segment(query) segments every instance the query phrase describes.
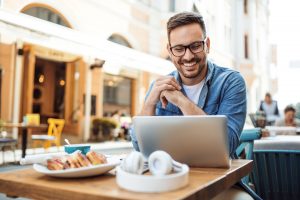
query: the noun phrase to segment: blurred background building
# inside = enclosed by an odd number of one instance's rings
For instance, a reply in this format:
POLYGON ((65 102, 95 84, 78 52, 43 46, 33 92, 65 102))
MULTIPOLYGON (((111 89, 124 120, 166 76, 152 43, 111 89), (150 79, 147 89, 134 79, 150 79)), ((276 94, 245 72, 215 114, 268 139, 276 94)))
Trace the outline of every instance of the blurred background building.
POLYGON ((0 26, 0 50, 1 118, 7 121, 19 122, 26 113, 39 113, 43 123, 48 117, 62 118, 66 120, 65 133, 75 135, 85 140, 89 137, 90 120, 98 116, 108 115, 116 110, 120 110, 126 115, 134 116, 138 113, 150 83, 160 75, 164 75, 175 69, 168 60, 166 24, 167 20, 178 11, 192 11, 201 13, 205 18, 211 43, 210 59, 219 64, 240 71, 246 80, 248 100, 248 111, 256 111, 259 101, 266 91, 277 93, 277 78, 276 73, 270 73, 272 67, 276 69, 276 46, 270 44, 268 39, 269 33, 269 0, 263 0, 144 0, 61 0, 57 1, 49 0, 1 0, 0 26))

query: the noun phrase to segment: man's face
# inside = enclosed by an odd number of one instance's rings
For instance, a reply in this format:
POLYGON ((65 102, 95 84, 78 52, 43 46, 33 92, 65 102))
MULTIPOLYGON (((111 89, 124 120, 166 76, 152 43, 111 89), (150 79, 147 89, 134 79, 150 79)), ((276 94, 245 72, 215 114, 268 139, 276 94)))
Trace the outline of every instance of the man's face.
POLYGON ((293 111, 289 111, 285 113, 285 119, 288 121, 292 121, 295 117, 295 112, 293 111))
POLYGON ((267 104, 271 104, 272 102, 272 100, 270 96, 265 96, 265 101, 267 104))
MULTIPOLYGON (((199 24, 195 23, 192 24, 181 26, 171 31, 169 38, 169 42, 168 49, 170 56, 173 62, 180 74, 183 81, 189 79, 193 80, 194 79, 198 80, 200 76, 202 79, 205 75, 206 71, 205 69, 207 64, 207 55, 209 51, 210 42, 208 38, 204 38, 203 32, 199 24), (172 51, 176 50, 176 46, 181 46, 179 45, 187 46, 200 41, 204 41, 203 46, 203 50, 197 53, 193 53, 189 48, 185 48, 185 53, 181 56, 175 56, 172 51), (171 48, 173 48, 171 52, 171 48)), ((194 48, 191 45, 190 48, 194 48)), ((198 51, 193 51, 196 52, 198 51)))

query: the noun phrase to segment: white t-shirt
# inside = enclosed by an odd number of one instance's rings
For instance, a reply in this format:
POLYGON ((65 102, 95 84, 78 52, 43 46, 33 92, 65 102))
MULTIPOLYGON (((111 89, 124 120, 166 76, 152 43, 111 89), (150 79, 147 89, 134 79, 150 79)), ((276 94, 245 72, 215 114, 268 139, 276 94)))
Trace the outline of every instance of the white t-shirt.
POLYGON ((278 104, 274 101, 273 100, 271 104, 268 104, 264 102, 262 103, 262 107, 266 114, 267 120, 268 121, 274 121, 278 119, 278 116, 276 115, 275 114, 276 109, 277 105, 278 104))
POLYGON ((183 84, 184 91, 186 92, 188 98, 196 104, 198 104, 200 94, 202 89, 204 85, 204 78, 201 82, 195 85, 190 86, 186 85, 183 84))

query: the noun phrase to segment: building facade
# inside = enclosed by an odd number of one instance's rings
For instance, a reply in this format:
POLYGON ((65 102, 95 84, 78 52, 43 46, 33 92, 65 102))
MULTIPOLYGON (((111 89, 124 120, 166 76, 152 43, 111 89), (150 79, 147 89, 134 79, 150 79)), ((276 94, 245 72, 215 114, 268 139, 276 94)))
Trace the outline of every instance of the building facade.
MULTIPOLYGON (((268 0, 189 0, 167 0, 163 1, 147 0, 117 0, 113 1, 105 0, 98 1, 92 0, 72 0, 72 7, 69 0, 54 1, 50 0, 1 0, 1 8, 14 13, 21 13, 54 23, 62 27, 75 30, 102 41, 107 40, 132 49, 159 57, 163 59, 168 59, 166 29, 166 23, 170 16, 179 11, 192 11, 202 13, 207 23, 208 34, 212 42, 210 59, 221 65, 236 69, 242 73, 247 83, 249 102, 249 107, 253 110, 257 105, 260 95, 268 88, 269 78, 267 74, 270 60, 269 56, 268 31, 268 0)), ((107 115, 117 110, 131 116, 136 115, 143 102, 146 91, 150 83, 160 75, 167 73, 162 69, 154 72, 151 68, 142 65, 137 68, 133 62, 129 67, 113 60, 121 60, 119 52, 110 52, 111 60, 99 59, 95 60, 95 56, 87 57, 70 51, 54 48, 52 43, 38 44, 32 43, 19 37, 11 38, 9 34, 0 33, 1 94, 1 118, 8 121, 20 121, 26 113, 39 113, 43 123, 48 117, 62 118, 66 120, 65 133, 74 134, 86 140, 88 136, 89 128, 85 126, 92 118, 107 115), (90 118, 85 117, 90 113, 85 110, 91 110, 90 118), (85 102, 91 102, 90 107, 86 106, 85 102)), ((41 33, 33 32, 30 37, 41 37, 41 33)))
POLYGON ((193 9, 198 11, 203 14, 206 19, 208 32, 212 42, 212 49, 210 54, 210 58, 221 65, 229 67, 241 72, 246 81, 247 86, 248 108, 248 112, 254 112, 258 109, 259 102, 267 91, 274 93, 277 91, 277 77, 270 77, 270 67, 276 67, 276 54, 273 47, 269 43, 269 0, 211 0, 213 1, 204 0, 194 1, 193 9))

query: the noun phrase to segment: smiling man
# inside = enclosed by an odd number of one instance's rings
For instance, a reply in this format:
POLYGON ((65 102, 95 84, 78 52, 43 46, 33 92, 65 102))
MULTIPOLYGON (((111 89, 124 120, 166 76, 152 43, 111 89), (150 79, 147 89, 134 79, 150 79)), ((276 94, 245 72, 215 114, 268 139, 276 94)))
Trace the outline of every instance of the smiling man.
MULTIPOLYGON (((170 18, 167 24, 168 42, 167 48, 171 59, 177 70, 166 76, 161 77, 152 84, 147 94, 145 102, 140 115, 226 115, 228 119, 227 132, 228 130, 228 139, 230 146, 230 153, 232 157, 239 142, 239 138, 245 121, 246 113, 246 89, 244 80, 238 72, 230 69, 221 67, 207 60, 207 56, 210 50, 210 39, 207 35, 204 21, 202 16, 196 13, 184 12, 176 15, 170 18)), ((134 135, 133 142, 136 148, 138 148, 134 135)))
MULTIPOLYGON (((244 125, 246 114, 246 88, 244 80, 239 72, 227 68, 221 67, 207 60, 207 56, 210 50, 210 39, 207 35, 204 21, 202 16, 196 13, 184 12, 176 15, 170 18, 167 24, 168 42, 167 48, 171 59, 177 70, 171 73, 167 76, 160 77, 151 85, 147 95, 142 109, 140 115, 149 116, 180 115, 226 115, 228 120, 227 127, 230 154, 232 158, 239 143, 239 137, 242 131, 244 125)), ((220 194, 214 199, 252 199, 250 195, 255 199, 261 199, 248 187, 240 182, 239 187, 235 186, 220 194), (249 194, 240 189, 241 185, 249 194)), ((135 149, 139 150, 134 131, 131 131, 132 141, 135 149)))

